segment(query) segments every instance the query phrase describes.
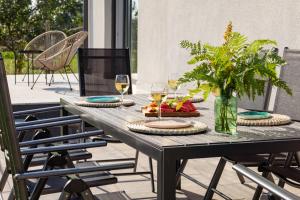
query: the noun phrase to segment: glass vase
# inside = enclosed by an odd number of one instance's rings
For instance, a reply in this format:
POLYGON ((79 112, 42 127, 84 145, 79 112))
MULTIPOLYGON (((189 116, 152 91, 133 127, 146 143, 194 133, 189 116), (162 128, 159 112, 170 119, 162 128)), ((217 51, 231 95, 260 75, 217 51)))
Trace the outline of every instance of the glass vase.
POLYGON ((224 133, 232 135, 236 134, 237 124, 237 98, 234 96, 227 97, 222 95, 216 97, 215 100, 214 110, 215 114, 215 131, 220 133, 224 133))

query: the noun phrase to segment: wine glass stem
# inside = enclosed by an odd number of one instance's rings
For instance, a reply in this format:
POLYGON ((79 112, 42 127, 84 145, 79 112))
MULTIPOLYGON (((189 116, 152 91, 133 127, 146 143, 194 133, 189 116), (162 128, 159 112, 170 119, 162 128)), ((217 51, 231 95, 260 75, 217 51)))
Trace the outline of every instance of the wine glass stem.
POLYGON ((121 104, 123 104, 123 93, 121 93, 121 104))
POLYGON ((157 105, 159 106, 158 113, 158 119, 161 120, 161 104, 157 105))
POLYGON ((174 99, 178 98, 177 97, 177 90, 175 90, 174 93, 174 99))

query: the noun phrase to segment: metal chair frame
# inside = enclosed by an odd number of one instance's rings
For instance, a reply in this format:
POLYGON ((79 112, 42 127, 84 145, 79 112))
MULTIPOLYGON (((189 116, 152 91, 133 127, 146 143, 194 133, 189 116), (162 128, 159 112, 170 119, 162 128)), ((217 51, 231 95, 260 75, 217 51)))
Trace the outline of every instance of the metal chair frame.
POLYGON ((235 171, 244 176, 248 178, 252 181, 256 183, 261 187, 267 190, 277 197, 278 197, 285 200, 300 200, 300 197, 299 197, 292 193, 287 191, 280 187, 275 184, 267 179, 258 174, 244 166, 239 164, 237 164, 232 167, 235 171))
MULTIPOLYGON (((274 112, 279 113, 287 114, 288 110, 282 103, 280 99, 281 96, 284 91, 280 88, 277 92, 275 99, 274 112)), ((298 167, 300 167, 300 152, 290 152, 287 156, 286 163, 285 161, 284 167, 288 168, 289 167, 293 164, 292 161, 294 157, 298 164, 298 167)), ((284 59, 288 62, 288 55, 291 54, 298 57, 294 57, 291 59, 298 59, 299 61, 299 66, 300 64, 300 50, 294 49, 290 49, 286 47, 285 46, 283 55, 284 59)), ((295 183, 286 179, 282 176, 276 173, 272 173, 279 177, 279 179, 278 186, 283 188, 285 184, 286 183, 287 183, 295 187, 300 188, 300 183, 295 183)), ((261 167, 263 173, 263 177, 267 178, 267 176, 273 172, 271 166, 270 169, 267 165, 261 167)), ((286 66, 283 68, 281 68, 280 77, 281 79, 286 81, 288 82, 290 78, 285 78, 286 70, 290 70, 287 68, 290 66, 286 66)), ((256 188, 255 195, 258 196, 262 193, 263 186, 259 186, 256 188)), ((295 121, 300 121, 300 114, 297 113, 290 117, 295 121)), ((294 106, 293 108, 297 108, 296 102, 291 101, 287 104, 294 106)), ((295 86, 300 89, 300 83, 295 86)), ((294 98, 299 98, 299 96, 295 97, 291 97, 294 98)))
POLYGON ((77 139, 89 137, 89 136, 103 134, 103 131, 86 132, 79 134, 61 136, 26 142, 19 142, 17 138, 17 130, 15 126, 10 98, 3 61, 1 54, 0 55, 0 62, 2 62, 0 66, 0 121, 0 136, 1 147, 5 153, 6 163, 12 176, 14 186, 9 199, 39 199, 47 179, 54 176, 59 176, 66 177, 71 180, 78 178, 75 174, 108 170, 115 169, 125 169, 132 166, 123 164, 119 165, 120 164, 92 167, 58 169, 54 169, 54 167, 62 165, 72 167, 72 162, 68 159, 63 160, 65 164, 61 162, 61 157, 69 158, 67 150, 77 149, 81 149, 106 146, 106 142, 103 141, 99 142, 92 142, 73 144, 64 144, 56 146, 51 145, 56 142, 67 141, 71 139, 77 139), (25 165, 26 161, 31 159, 34 154, 47 153, 48 157, 42 170, 38 170, 28 171, 25 165), (32 179, 37 178, 39 179, 32 193, 29 193, 26 182, 26 179, 32 179), (42 144, 48 145, 45 147, 34 148, 42 144), (23 161, 22 156, 25 156, 25 162, 23 161))

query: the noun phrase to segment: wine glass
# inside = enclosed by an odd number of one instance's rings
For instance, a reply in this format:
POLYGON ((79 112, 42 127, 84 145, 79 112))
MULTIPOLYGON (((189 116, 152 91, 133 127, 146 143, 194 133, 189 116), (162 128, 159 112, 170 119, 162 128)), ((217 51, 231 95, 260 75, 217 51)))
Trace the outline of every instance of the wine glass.
POLYGON ((173 92, 174 90, 174 97, 176 100, 177 96, 177 90, 178 90, 180 85, 179 82, 180 75, 177 73, 171 73, 170 75, 169 73, 168 80, 168 86, 173 92))
POLYGON ((166 84, 162 83, 153 83, 151 87, 151 96, 154 101, 155 101, 158 106, 158 118, 160 121, 161 117, 161 103, 166 100, 168 92, 168 88, 166 84))
POLYGON ((121 75, 116 75, 115 82, 115 87, 117 91, 121 94, 121 102, 123 105, 123 99, 124 101, 123 97, 124 93, 126 93, 128 91, 130 83, 129 77, 128 75, 120 74, 121 75))

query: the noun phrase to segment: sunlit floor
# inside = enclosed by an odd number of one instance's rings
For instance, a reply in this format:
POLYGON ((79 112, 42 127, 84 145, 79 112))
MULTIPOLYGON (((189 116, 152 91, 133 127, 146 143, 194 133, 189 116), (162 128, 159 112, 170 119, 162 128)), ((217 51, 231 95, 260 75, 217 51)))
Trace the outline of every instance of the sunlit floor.
MULTIPOLYGON (((15 75, 8 75, 7 78, 10 91, 11 98, 13 104, 19 104, 42 103, 58 103, 60 98, 66 96, 79 96, 79 83, 73 74, 69 74, 69 78, 71 83, 72 90, 71 91, 65 75, 55 74, 54 77, 54 82, 50 86, 46 84, 45 74, 41 75, 33 89, 31 89, 33 82, 33 78, 31 73, 29 76, 29 86, 28 83, 28 75, 25 78, 23 82, 24 75, 17 75, 16 80, 17 80, 15 84, 15 75)), ((132 76, 133 88, 134 93, 135 91, 135 84, 136 76, 134 73, 132 76)), ((48 75, 48 83, 51 75, 48 75)), ((35 78, 38 76, 36 75, 33 77, 35 78)))

